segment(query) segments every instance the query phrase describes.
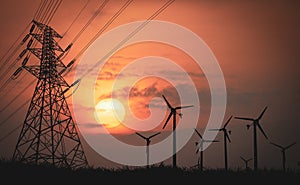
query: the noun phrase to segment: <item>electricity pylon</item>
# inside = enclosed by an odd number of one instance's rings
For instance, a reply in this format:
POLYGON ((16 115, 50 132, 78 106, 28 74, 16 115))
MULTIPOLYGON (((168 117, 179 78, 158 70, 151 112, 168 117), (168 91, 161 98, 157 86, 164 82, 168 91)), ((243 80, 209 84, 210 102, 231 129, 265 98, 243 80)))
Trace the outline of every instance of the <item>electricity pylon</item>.
POLYGON ((26 56, 21 67, 29 72, 38 79, 23 125, 21 132, 19 136, 13 156, 13 160, 21 161, 26 163, 41 164, 51 164, 58 167, 77 168, 87 167, 88 163, 74 122, 64 94, 73 84, 69 86, 62 76, 62 74, 67 68, 60 59, 64 51, 55 40, 55 38, 62 38, 56 31, 47 25, 34 21, 30 31, 31 39, 27 45, 27 50, 36 56, 40 61, 39 65, 26 66, 28 59, 26 56), (41 47, 31 48, 31 44, 35 40, 41 44, 41 47), (32 33, 36 26, 38 31, 32 33), (61 55, 57 55, 59 52, 61 55))

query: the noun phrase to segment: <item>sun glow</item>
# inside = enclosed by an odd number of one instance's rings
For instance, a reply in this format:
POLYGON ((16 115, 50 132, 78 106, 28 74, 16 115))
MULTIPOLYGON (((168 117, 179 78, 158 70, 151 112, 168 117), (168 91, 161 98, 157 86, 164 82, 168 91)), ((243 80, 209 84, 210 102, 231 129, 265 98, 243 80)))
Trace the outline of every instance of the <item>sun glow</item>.
POLYGON ((104 125, 108 128, 113 128, 119 126, 120 124, 124 119, 125 115, 125 111, 124 107, 120 101, 116 99, 107 98, 109 99, 104 99, 100 101, 96 104, 95 109, 94 115, 97 122, 104 125))

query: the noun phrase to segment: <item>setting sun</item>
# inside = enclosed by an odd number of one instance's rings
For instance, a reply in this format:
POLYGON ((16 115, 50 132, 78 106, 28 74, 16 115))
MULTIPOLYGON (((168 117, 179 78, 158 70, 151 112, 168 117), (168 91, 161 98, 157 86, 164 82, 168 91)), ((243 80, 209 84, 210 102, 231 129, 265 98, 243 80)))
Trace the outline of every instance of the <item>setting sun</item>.
POLYGON ((112 128, 117 126, 123 121, 125 114, 125 110, 123 106, 119 100, 115 99, 108 98, 100 101, 96 104, 95 109, 94 115, 97 122, 104 125, 108 128, 112 128))

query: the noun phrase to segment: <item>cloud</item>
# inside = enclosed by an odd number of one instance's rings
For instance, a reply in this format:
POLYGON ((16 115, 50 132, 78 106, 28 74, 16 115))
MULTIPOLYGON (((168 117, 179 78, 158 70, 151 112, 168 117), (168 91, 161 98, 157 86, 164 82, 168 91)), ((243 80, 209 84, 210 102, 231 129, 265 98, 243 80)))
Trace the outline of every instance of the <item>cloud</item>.
MULTIPOLYGON (((109 71, 104 71, 106 72, 103 72, 99 75, 98 76, 97 80, 112 80, 118 75, 115 73, 113 73, 109 71)), ((98 86, 98 81, 97 84, 98 86)))
POLYGON ((79 123, 76 125, 79 125, 86 128, 96 128, 103 127, 103 125, 96 123, 79 123))
POLYGON ((134 87, 131 89, 130 96, 133 97, 149 97, 158 96, 162 93, 158 90, 157 86, 157 82, 154 83, 147 87, 142 89, 137 88, 139 87, 134 87))
POLYGON ((114 59, 121 60, 125 61, 123 60, 128 60, 132 61, 138 58, 136 57, 129 57, 121 55, 117 55, 113 56, 109 59, 114 59))
POLYGON ((188 72, 188 74, 190 77, 201 78, 206 78, 205 74, 203 73, 202 73, 188 72))

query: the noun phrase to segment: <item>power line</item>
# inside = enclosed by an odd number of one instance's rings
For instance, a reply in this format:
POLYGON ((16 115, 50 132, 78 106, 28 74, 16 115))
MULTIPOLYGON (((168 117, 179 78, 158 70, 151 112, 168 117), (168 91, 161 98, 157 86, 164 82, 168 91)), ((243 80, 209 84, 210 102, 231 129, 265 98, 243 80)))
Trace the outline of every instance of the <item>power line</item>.
POLYGON ((98 8, 96 12, 94 14, 84 26, 74 38, 71 42, 72 43, 76 42, 77 40, 83 32, 91 23, 96 17, 103 9, 108 2, 110 0, 105 0, 98 8))
POLYGON ((34 18, 35 20, 39 12, 41 7, 44 2, 41 0, 37 10, 34 15, 34 18))
POLYGON ((121 13, 126 9, 133 0, 128 0, 118 11, 118 12, 114 14, 111 18, 97 33, 80 51, 74 58, 75 59, 76 59, 83 54, 83 53, 97 38, 108 28, 121 13))
MULTIPOLYGON (((51 10, 50 7, 53 5, 52 0, 50 4, 49 3, 42 17, 42 21, 44 21, 46 19, 47 24, 51 21, 53 17, 56 12, 62 1, 62 0, 59 1, 56 1, 56 2, 51 10), (47 18, 47 10, 48 10, 50 9, 50 13, 47 18)), ((5 110, 10 105, 26 90, 35 82, 33 81, 27 85, 19 94, 19 95, 12 99, 1 111, 1 112, 5 110)), ((27 104, 30 100, 30 99, 26 101, 20 106, 11 114, 3 121, 1 122, 0 126, 4 125, 14 114, 27 104)), ((46 5, 48 3, 43 3, 42 5, 40 4, 39 8, 36 12, 35 16, 33 16, 37 18, 41 15, 40 14, 46 5)), ((4 77, 12 68, 12 66, 16 64, 17 61, 22 58, 22 56, 20 57, 18 57, 7 69, 4 74, 4 76, 2 74, 1 77, 4 77)), ((11 78, 9 78, 1 87, 1 91, 2 89, 2 88, 6 87, 11 80, 11 78)), ((28 28, 30 24, 29 24, 23 32, 19 37, 21 37, 25 32, 28 28)), ((20 53, 24 56, 25 52, 25 50, 22 51, 24 52, 20 53)), ((16 51, 20 48, 17 48, 16 51)), ((19 38, 15 41, 19 40, 19 38)), ((30 54, 31 53, 29 53, 28 58, 30 54)), ((43 2, 47 2, 47 0, 46 1, 43 2)), ((24 43, 25 42, 21 43, 24 44, 24 43)), ((35 45, 37 44, 32 44, 35 45)))
POLYGON ((70 29, 77 20, 82 13, 84 9, 85 9, 90 1, 91 0, 87 0, 87 1, 80 11, 79 12, 75 18, 69 26, 63 35, 64 36, 70 29))
MULTIPOLYGON (((31 22, 29 22, 25 28, 17 38, 7 51, 1 58, 0 61, 2 61, 5 57, 16 44, 19 39, 20 41, 20 39, 24 34, 31 24, 31 22)), ((44 5, 47 0, 42 2, 42 0, 41 0, 41 4, 40 2, 39 6, 34 15, 34 19, 39 16, 40 13, 42 8, 43 8, 44 5)), ((16 48, 13 52, 8 58, 11 58, 19 48, 17 50, 16 48)), ((3 64, 4 66, 8 60, 11 60, 9 59, 4 62, 2 64, 0 68, 3 68, 3 64)))
MULTIPOLYGON (((12 70, 16 63, 26 54, 27 50, 28 49, 24 49, 17 59, 14 60, 4 72, 0 75, 0 79, 2 79, 8 74, 10 70, 12 70)), ((29 34, 28 33, 19 45, 18 45, 10 55, 3 63, 1 67, 2 68, 15 54, 20 48, 27 40, 29 38, 29 34)), ((55 3, 55 5, 53 9, 51 11, 49 15, 50 16, 46 22, 51 21, 51 18, 52 20, 54 14, 57 10, 61 2, 61 0, 60 1, 56 1, 60 3, 55 3)), ((26 26, 25 30, 22 33, 17 39, 15 42, 16 43, 29 27, 31 23, 30 23, 26 26)), ((46 16, 47 12, 45 12, 42 17, 42 23, 46 16)), ((53 3, 52 3, 47 6, 46 11, 51 7, 53 3)), ((36 41, 32 44, 35 46, 36 41)), ((11 48, 14 48, 12 47, 16 44, 13 44, 11 48)), ((37 12, 39 11, 38 9, 37 12)), ((42 6, 41 8, 43 8, 42 6)), ((10 48, 9 50, 11 50, 10 48)), ((2 90, 1 88, 0 90, 2 90)))
MULTIPOLYGON (((5 57, 12 49, 24 34, 31 24, 31 21, 25 28, 22 32, 17 38, 5 54, 2 56, 0 61, 2 61, 5 57)), ((7 63, 15 54, 20 48, 23 44, 23 42, 21 42, 13 51, 7 58, 4 62, 1 62, 2 64, 0 68, 2 68, 2 70, 7 63)), ((25 39, 24 37, 23 41, 25 39)))
MULTIPOLYGON (((103 9, 106 4, 107 4, 109 0, 106 0, 99 6, 97 10, 94 14, 85 25, 78 33, 73 40, 72 44, 73 43, 76 42, 76 41, 90 24, 103 9)), ((56 1, 56 2, 53 7, 55 7, 56 8, 52 8, 51 12, 48 17, 50 18, 47 18, 47 21, 45 21, 45 24, 48 24, 51 20, 53 17, 59 6, 62 1, 60 0, 61 1, 56 1)), ((1 77, 4 77, 12 68, 19 60, 15 60, 9 67, 1 77)), ((47 12, 53 4, 53 1, 50 2, 52 3, 47 5, 46 12, 47 12)), ((6 87, 11 80, 9 78, 3 85, 3 87, 6 87)), ((42 17, 41 22, 44 22, 45 18, 47 13, 44 13, 42 17)), ((84 7, 81 9, 81 13, 87 5, 89 1, 90 0, 88 0, 84 7)), ((80 13, 78 15, 69 27, 68 30, 79 16, 80 14, 80 13)), ((37 42, 36 39, 33 44, 33 46, 35 46, 37 42)), ((42 5, 45 6, 46 4, 42 5)), ((32 84, 31 82, 30 84, 32 84)))
POLYGON ((22 124, 19 125, 12 130, 1 138, 0 139, 0 143, 12 134, 22 126, 22 124))
MULTIPOLYGON (((107 4, 108 0, 104 2, 99 7, 96 12, 89 20, 81 30, 76 36, 73 40, 75 40, 73 43, 76 41, 75 38, 80 36, 87 27, 102 10, 106 4, 107 4)), ((53 17, 54 14, 62 1, 60 0, 57 6, 53 6, 57 8, 52 8, 52 10, 56 9, 55 10, 52 14, 52 16, 50 13, 49 16, 51 15, 51 18, 46 21, 45 21, 47 25, 50 22, 53 17)), ((4 77, 7 74, 18 61, 16 60, 10 65, 9 69, 6 70, 6 73, 4 73, 4 77)), ((9 84, 10 81, 11 83, 11 78, 9 78, 2 86, 1 90, 9 84)), ((12 101, 0 111, 1 112, 7 108, 8 106, 16 100, 16 98, 15 97, 12 101)), ((71 28, 72 25, 79 16, 81 14, 79 13, 77 17, 73 20, 72 24, 70 25, 68 29, 71 28)), ((46 13, 44 13, 42 17, 41 22, 44 22, 46 13)), ((88 0, 84 7, 81 9, 81 13, 87 5, 90 0, 88 0)), ((49 3, 46 9, 49 10, 49 8, 53 5, 49 3)), ((33 44, 33 47, 35 47, 37 43, 36 39, 33 44)), ((46 5, 46 3, 44 3, 41 8, 42 10, 46 5)), ((30 85, 34 83, 34 79, 31 83, 29 83, 30 85)), ((23 93, 25 91, 23 90, 19 95, 23 93)), ((4 97, 6 95, 5 93, 4 97)), ((68 30, 65 32, 66 33, 68 30)), ((45 0, 44 2, 46 2, 45 0)), ((27 85, 26 87, 28 87, 27 85)))
POLYGON ((83 74, 80 79, 84 78, 86 75, 93 71, 95 67, 96 67, 105 59, 109 56, 116 51, 131 38, 147 25, 148 23, 156 17, 164 10, 176 0, 169 0, 169 1, 165 3, 162 7, 153 14, 145 21, 142 23, 133 31, 125 38, 120 42, 109 52, 97 62, 89 69, 84 73, 83 74))
MULTIPOLYGON (((32 80, 26 87, 13 98, 9 103, 0 110, 0 113, 7 109, 10 105, 16 101, 16 99, 20 97, 20 95, 21 95, 32 85, 34 85, 32 84, 36 81, 34 80, 32 80)), ((2 124, 1 122, 0 127, 2 124)))
POLYGON ((46 18, 50 8, 51 8, 54 2, 54 1, 51 0, 51 1, 46 8, 44 12, 45 12, 42 16, 40 21, 38 20, 36 20, 42 23, 44 23, 43 19, 44 21, 45 19, 46 18))
MULTIPOLYGON (((116 46, 107 54, 91 68, 78 79, 80 79, 84 78, 87 74, 91 72, 94 67, 98 66, 103 59, 110 55, 117 50, 125 43, 142 29, 152 20, 156 17, 169 6, 176 0, 171 0, 166 3, 159 9, 153 14, 145 21, 132 32, 116 46)), ((23 107, 30 101, 30 99, 28 100, 20 106, 11 114, 2 122, 1 122, 0 126, 1 126, 13 116, 15 112, 18 112, 23 107)), ((22 125, 20 125, 8 134, 6 135, 7 137, 10 135, 20 127, 22 125)), ((7 138, 5 137, 0 139, 0 143, 3 139, 7 138)), ((113 20, 115 19, 114 16, 110 19, 113 20)), ((95 35, 98 35, 99 31, 98 33, 95 35)), ((124 7, 127 3, 123 6, 124 7)), ((93 40, 96 36, 92 39, 93 40)), ((70 62, 71 63, 74 59, 70 62)), ((126 8, 128 6, 127 4, 126 8)), ((127 1, 130 2, 132 1, 127 1)), ((86 46, 88 47, 87 44, 86 46)))
POLYGON ((57 2, 54 6, 56 8, 53 8, 50 12, 47 22, 48 25, 52 20, 55 14, 62 2, 62 0, 58 1, 57 2))
MULTIPOLYGON (((33 80, 13 99, 3 108, 0 111, 1 112, 3 111, 13 103, 28 87, 33 84, 35 80, 33 80)), ((48 25, 48 21, 49 23, 53 17, 54 13, 58 10, 57 9, 62 1, 58 1, 60 2, 55 4, 58 6, 52 6, 57 8, 53 8, 52 9, 52 10, 56 9, 54 10, 56 11, 52 11, 52 15, 50 14, 48 15, 52 17, 46 21, 45 21, 48 25)), ((5 88, 12 80, 10 77, 0 88, 1 90, 5 88)), ((106 3, 101 5, 98 9, 97 14, 93 14, 95 15, 89 20, 90 23, 93 19, 94 16, 100 13, 100 8, 102 10, 104 6, 107 2, 106 3)), ((3 74, 6 75, 12 68, 17 62, 18 61, 14 61, 10 66, 8 70, 5 71, 7 72, 3 74)), ((44 13, 42 18, 41 21, 44 22, 46 13, 44 13)), ((33 47, 35 47, 37 43, 36 39, 33 44, 33 47)), ((43 10, 46 5, 46 3, 44 3, 41 8, 43 10)), ((48 4, 47 9, 48 10, 51 5, 52 4, 48 4)), ((77 34, 77 36, 79 36, 83 33, 81 30, 81 34, 77 34)), ((88 0, 86 4, 86 6, 88 2, 90 1, 88 0)), ((84 8, 80 11, 82 12, 84 8)), ((70 28, 72 24, 68 27, 70 28)), ((4 96, 5 96, 8 94, 6 93, 4 96)), ((75 18, 74 22, 77 18, 75 18)), ((89 23, 85 24, 88 25, 88 24, 89 23)), ((29 55, 31 54, 30 52, 29 55)), ((44 2, 46 2, 45 0, 44 2)), ((79 13, 78 15, 80 15, 79 13)), ((27 72, 26 74, 28 74, 27 72)), ((8 90, 7 92, 9 92, 8 90)))
POLYGON ((8 116, 5 120, 1 122, 0 126, 4 125, 10 118, 14 116, 16 112, 20 111, 30 100, 29 98, 27 101, 26 101, 22 104, 14 111, 10 114, 8 116))
MULTIPOLYGON (((57 10, 60 5, 62 1, 63 0, 57 1, 56 2, 53 7, 50 11, 50 13, 48 17, 44 15, 47 15, 47 12, 44 13, 42 17, 42 23, 46 18, 46 24, 48 24, 52 19, 57 10)), ((4 72, 0 75, 0 79, 3 79, 13 68, 16 64, 26 53, 28 51, 27 48, 23 50, 17 59, 14 60, 4 72)), ((27 35, 23 40, 19 46, 14 50, 15 52, 25 43, 29 36, 29 34, 27 34, 27 35), (25 39, 26 37, 26 41, 25 39)), ((46 11, 49 10, 49 9, 52 5, 53 4, 51 0, 51 4, 48 5, 46 9, 46 11)), ((37 43, 36 39, 32 44, 34 48, 35 47, 37 43)), ((5 63, 12 58, 10 56, 5 62, 5 63)), ((6 84, 2 84, 6 86, 7 86, 7 82, 6 84)), ((5 81, 8 82, 10 82, 10 80, 5 81)), ((30 24, 26 27, 28 28, 30 24)), ((26 30, 25 28, 24 33, 26 30)), ((1 91, 2 89, 2 88, 0 89, 1 91)))
MULTIPOLYGON (((112 16, 111 18, 94 36, 80 51, 73 59, 71 62, 76 61, 78 57, 82 55, 83 53, 91 44, 92 43, 108 28, 121 13, 128 7, 133 0, 129 0, 112 16)), ((64 77, 65 76, 73 70, 71 69, 68 70, 68 71, 64 73, 64 77)), ((73 94, 71 94, 67 97, 69 97, 73 94)), ((77 85, 77 87, 76 90, 78 87, 77 85)))
POLYGON ((43 1, 41 5, 39 10, 37 14, 36 12, 36 15, 34 17, 35 20, 38 20, 45 7, 45 5, 46 5, 48 0, 44 0, 46 1, 40 0, 42 1, 43 1))

